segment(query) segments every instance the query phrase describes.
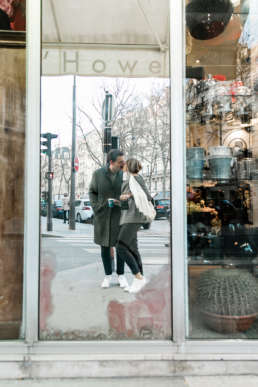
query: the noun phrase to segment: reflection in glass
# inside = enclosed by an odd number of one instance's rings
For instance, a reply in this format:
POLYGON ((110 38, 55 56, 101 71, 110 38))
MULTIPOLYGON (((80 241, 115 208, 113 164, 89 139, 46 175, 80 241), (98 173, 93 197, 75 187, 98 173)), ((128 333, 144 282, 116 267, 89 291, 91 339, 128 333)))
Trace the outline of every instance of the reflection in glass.
POLYGON ((257 190, 258 167, 257 138, 257 97, 256 88, 258 33, 257 27, 258 7, 256 1, 223 1, 206 2, 198 17, 206 22, 215 34, 205 36, 196 34, 198 21, 191 12, 200 6, 200 0, 191 0, 187 8, 188 15, 187 56, 187 78, 185 82, 186 99, 187 165, 187 225, 190 328, 188 334, 190 338, 258 338, 258 293, 257 270, 258 245, 257 190), (223 32, 218 27, 222 19, 227 17, 227 12, 222 6, 234 7, 234 11, 223 32), (196 28, 193 34, 193 23, 196 28))
MULTIPOLYGON (((60 46, 55 27, 52 23, 51 8, 48 1, 43 2, 42 109, 42 134, 52 133, 58 136, 51 143, 51 165, 42 136, 41 173, 41 272, 40 297, 40 337, 44 340, 96 340, 171 339, 171 276, 169 250, 170 228, 170 112, 169 99, 170 89, 168 67, 168 31, 166 24, 168 9, 168 1, 148 1, 142 5, 157 28, 164 50, 160 50, 155 38, 150 32, 147 25, 142 25, 142 13, 131 0, 117 8, 116 1, 111 1, 107 7, 104 0, 95 2, 85 1, 82 9, 73 5, 68 8, 60 7, 58 2, 54 3, 55 15, 67 15, 71 23, 57 16, 62 43, 76 42, 74 46, 60 46), (127 284, 131 285, 137 272, 131 273, 129 260, 125 265, 124 252, 118 252, 116 247, 122 213, 127 211, 125 202, 122 211, 116 200, 120 200, 123 178, 121 171, 124 160, 137 159, 142 165, 140 182, 144 181, 156 211, 156 218, 151 225, 138 217, 124 235, 133 256, 140 251, 143 269, 147 282, 137 293, 131 293, 123 289, 127 284), (107 165, 107 151, 112 147, 124 152, 107 165), (48 215, 51 210, 53 231, 48 231, 48 215), (109 18, 118 22, 111 24, 106 22, 109 18), (49 195, 49 182, 53 191, 49 195), (140 42, 144 44, 143 48, 138 49, 140 42), (66 221, 67 217, 69 211, 69 225, 66 221), (135 238, 137 231, 138 245, 135 238)), ((129 210, 132 198, 128 202, 129 210)))

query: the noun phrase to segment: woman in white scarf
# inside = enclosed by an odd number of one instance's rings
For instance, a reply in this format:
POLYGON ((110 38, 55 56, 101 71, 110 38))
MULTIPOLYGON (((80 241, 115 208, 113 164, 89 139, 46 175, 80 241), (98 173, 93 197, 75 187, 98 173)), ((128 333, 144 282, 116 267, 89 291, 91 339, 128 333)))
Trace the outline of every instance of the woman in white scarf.
POLYGON ((138 292, 146 283, 146 281, 143 275, 143 270, 141 258, 138 248, 137 233, 142 224, 149 223, 155 218, 156 213, 151 202, 152 198, 148 191, 146 185, 142 176, 138 174, 142 168, 141 163, 137 160, 132 158, 126 161, 124 169, 124 181, 122 185, 122 193, 120 197, 121 203, 121 209, 120 230, 118 238, 117 249, 118 253, 125 261, 135 276, 132 285, 124 290, 134 293, 138 292))

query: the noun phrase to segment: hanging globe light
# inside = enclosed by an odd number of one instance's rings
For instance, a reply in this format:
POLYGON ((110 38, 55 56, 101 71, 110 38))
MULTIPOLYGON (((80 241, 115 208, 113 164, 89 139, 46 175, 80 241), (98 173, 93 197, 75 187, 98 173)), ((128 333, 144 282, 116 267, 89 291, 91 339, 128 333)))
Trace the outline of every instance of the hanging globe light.
POLYGON ((232 4, 230 0, 192 0, 186 7, 186 22, 188 27, 191 34, 195 39, 202 40, 206 40, 214 38, 221 34, 225 29, 231 17, 233 12, 233 8, 232 4))

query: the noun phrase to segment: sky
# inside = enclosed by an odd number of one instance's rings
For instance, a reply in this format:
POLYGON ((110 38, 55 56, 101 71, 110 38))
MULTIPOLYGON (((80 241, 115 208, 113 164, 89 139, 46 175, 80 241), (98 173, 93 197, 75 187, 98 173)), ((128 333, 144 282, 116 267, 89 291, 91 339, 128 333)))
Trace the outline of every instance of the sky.
MULTIPOLYGON (((73 76, 67 76, 46 77, 42 77, 41 84, 41 132, 50 132, 58 135, 57 140, 54 140, 53 146, 67 146, 71 144, 72 122, 72 108, 73 76)), ((77 77, 77 91, 76 95, 77 103, 80 107, 87 110, 100 126, 99 118, 92 107, 92 101, 100 97, 104 81, 107 86, 113 82, 113 78, 89 77, 77 77)), ((131 78, 127 81, 135 88, 135 94, 141 98, 144 102, 145 96, 149 94, 154 84, 164 85, 167 81, 163 79, 143 78, 131 78)))

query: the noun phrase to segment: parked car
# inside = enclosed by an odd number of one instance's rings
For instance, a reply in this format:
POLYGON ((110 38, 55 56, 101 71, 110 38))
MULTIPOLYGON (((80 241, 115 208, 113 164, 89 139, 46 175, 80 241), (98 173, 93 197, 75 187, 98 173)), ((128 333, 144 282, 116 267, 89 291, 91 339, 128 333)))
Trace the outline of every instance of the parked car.
POLYGON ((154 219, 158 219, 163 217, 167 218, 168 216, 168 214, 167 213, 170 208, 170 200, 168 199, 155 199, 154 197, 154 207, 156 211, 156 218, 154 219))
POLYGON ((92 222, 93 220, 93 211, 89 200, 84 199, 80 199, 75 201, 75 217, 76 221, 81 223, 84 222, 92 222))
POLYGON ((52 216, 55 218, 63 218, 64 215, 63 204, 62 200, 57 200, 55 201, 54 202, 52 208, 52 216))
POLYGON ((40 209, 40 215, 43 216, 47 216, 47 202, 43 200, 41 200, 40 209))

